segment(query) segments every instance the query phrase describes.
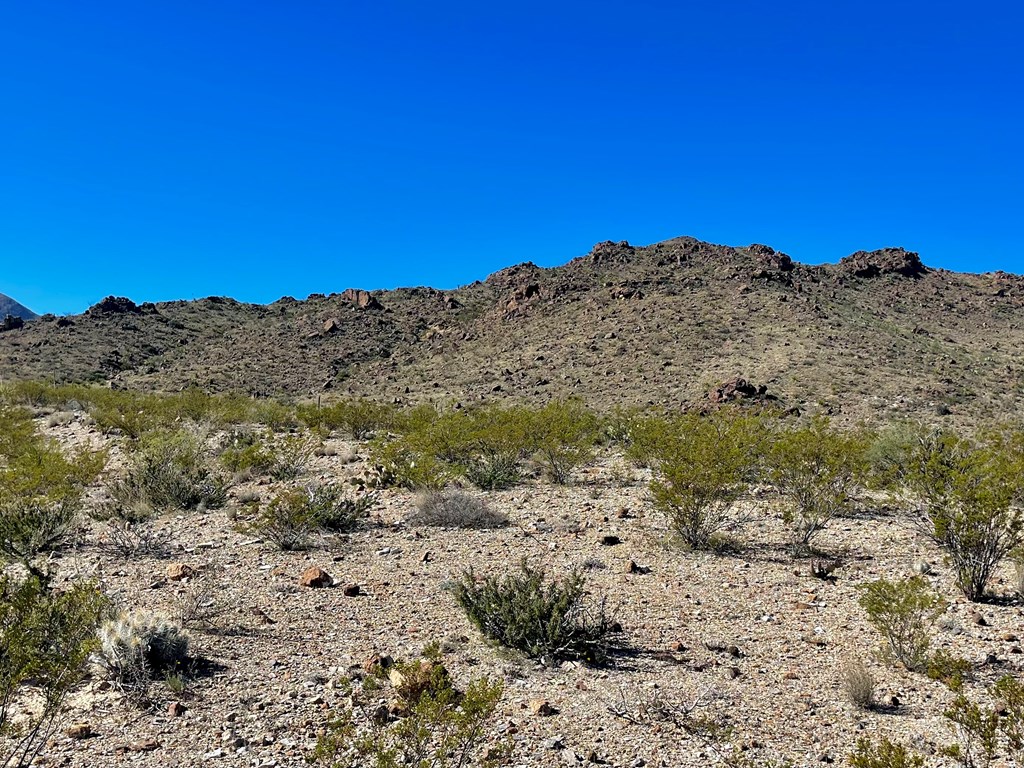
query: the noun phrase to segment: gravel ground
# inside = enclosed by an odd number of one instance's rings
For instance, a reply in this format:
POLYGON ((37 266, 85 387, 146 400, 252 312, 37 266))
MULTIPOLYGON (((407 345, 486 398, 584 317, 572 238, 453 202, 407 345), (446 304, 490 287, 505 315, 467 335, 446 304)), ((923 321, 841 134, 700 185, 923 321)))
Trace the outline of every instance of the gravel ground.
MULTIPOLYGON (((818 544, 843 560, 830 582, 810 576, 810 561, 790 558, 775 497, 765 491, 744 502, 754 520, 734 534, 742 550, 728 555, 693 554, 671 545, 666 522, 647 501, 647 475, 609 454, 565 488, 532 481, 511 491, 481 494, 511 517, 509 528, 485 531, 410 528, 402 523, 416 502, 410 494, 385 490, 364 529, 302 552, 276 552, 233 523, 239 494, 252 492, 269 499, 275 485, 255 482, 235 486, 228 509, 164 517, 175 550, 168 559, 119 559, 103 546, 103 526, 96 523, 79 548, 56 563, 59 573, 93 575, 122 605, 177 615, 194 594, 203 591, 224 608, 211 627, 190 627, 194 652, 208 664, 179 696, 159 683, 153 708, 134 707, 97 674, 74 700, 67 724, 87 724, 92 736, 75 739, 62 728, 39 760, 54 766, 301 766, 335 707, 346 700, 340 682, 376 652, 412 659, 431 641, 446 640, 444 661, 458 685, 485 674, 506 681, 492 738, 511 735, 515 743, 513 765, 706 766, 739 747, 759 766, 781 757, 800 767, 843 762, 858 737, 883 735, 910 742, 939 766, 935 748, 954 741, 941 713, 955 696, 939 682, 886 667, 872 657, 879 640, 857 603, 857 586, 877 577, 906 575, 922 559, 935 566, 928 578, 951 604, 935 632, 934 645, 964 656, 977 667, 967 693, 983 700, 987 684, 1024 666, 1018 636, 1024 635, 1021 605, 1011 600, 977 606, 960 599, 937 550, 901 518, 876 502, 829 526, 818 544), (547 669, 486 644, 457 607, 444 585, 471 565, 480 574, 509 572, 524 557, 558 575, 586 563, 589 588, 623 626, 628 651, 601 669, 572 664, 547 669), (717 746, 664 720, 635 717, 659 701, 713 718, 733 729, 730 737, 717 746), (856 710, 844 693, 842 667, 851 660, 865 661, 878 680, 878 699, 891 705, 876 711, 856 710), (299 576, 312 565, 332 575, 334 588, 300 587, 299 576), (184 563, 197 573, 181 582, 166 578, 171 563, 184 563), (529 702, 546 699, 555 714, 532 715, 529 702), (345 596, 343 585, 359 584, 359 596, 345 596), (621 539, 615 546, 600 543, 607 534, 621 539), (168 709, 178 701, 184 714, 168 709)), ((319 457, 299 482, 345 480, 365 470, 359 461, 345 461, 359 446, 331 439, 337 455, 319 457)), ((103 443, 82 421, 50 428, 65 443, 103 443)), ((1012 592, 1009 569, 996 578, 995 592, 1012 592)))

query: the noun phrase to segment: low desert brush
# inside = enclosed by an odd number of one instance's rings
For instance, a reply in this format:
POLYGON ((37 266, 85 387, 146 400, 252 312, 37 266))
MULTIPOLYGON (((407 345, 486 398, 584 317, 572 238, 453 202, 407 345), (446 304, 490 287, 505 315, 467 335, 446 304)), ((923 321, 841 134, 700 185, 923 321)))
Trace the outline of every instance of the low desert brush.
POLYGON ((926 668, 929 658, 930 626, 944 610, 944 601, 931 588, 926 579, 917 576, 899 581, 880 579, 861 586, 860 604, 867 614, 868 620, 880 633, 885 641, 882 651, 882 658, 891 663, 900 663, 909 671, 918 671, 926 668))
POLYGON ((454 588, 455 598, 470 619, 487 638, 501 645, 546 662, 565 659, 577 659, 592 663, 605 661, 621 628, 606 615, 603 604, 587 604, 585 580, 579 572, 573 572, 560 581, 548 581, 543 571, 532 569, 523 561, 519 572, 502 578, 489 575, 479 584, 472 570, 466 572, 454 588))
POLYGON ((482 499, 458 490, 449 490, 441 492, 424 492, 417 501, 417 510, 407 519, 411 525, 457 528, 486 529, 508 526, 508 517, 504 513, 494 510, 482 499))

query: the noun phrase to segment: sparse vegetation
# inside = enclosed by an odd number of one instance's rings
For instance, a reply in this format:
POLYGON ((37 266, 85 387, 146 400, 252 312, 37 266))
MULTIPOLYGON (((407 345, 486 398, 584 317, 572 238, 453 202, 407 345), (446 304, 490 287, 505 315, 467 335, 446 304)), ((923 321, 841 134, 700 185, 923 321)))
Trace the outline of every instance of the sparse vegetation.
POLYGON ((465 573, 454 589, 455 598, 475 626, 488 638, 505 647, 520 651, 529 657, 551 662, 564 659, 577 659, 592 663, 600 663, 606 660, 620 629, 606 614, 603 604, 587 605, 584 578, 575 571, 559 581, 547 581, 544 571, 532 569, 524 561, 519 572, 503 578, 488 576, 479 585, 472 570, 465 573))
POLYGON ((483 751, 488 735, 486 730, 503 692, 502 683, 483 678, 472 681, 464 692, 456 689, 446 669, 432 653, 429 658, 411 662, 395 662, 388 667, 378 666, 359 684, 351 684, 350 706, 332 720, 319 740, 314 757, 317 762, 336 768, 371 766, 386 768, 403 765, 436 768, 466 768, 473 765, 494 766, 505 764, 511 753, 511 744, 506 742, 483 751), (393 696, 389 702, 385 695, 390 691, 393 696))
POLYGON ((900 663, 910 671, 919 671, 925 668, 928 662, 928 652, 930 645, 930 626, 944 609, 944 601, 934 593, 924 578, 918 576, 898 581, 880 579, 863 585, 860 604, 867 614, 868 620, 881 634, 885 643, 882 650, 882 658, 890 663, 900 663))
POLYGON ((1020 450, 1014 443, 1020 436, 998 434, 990 436, 983 445, 948 433, 934 433, 921 438, 908 472, 908 482, 922 501, 922 522, 926 531, 946 553, 956 576, 957 584, 970 601, 982 600, 995 567, 1024 541, 1024 518, 1017 506, 1024 491, 1020 450))
POLYGON ((3 766, 29 765, 52 734, 67 699, 87 673, 87 662, 97 644, 96 629, 105 601, 93 585, 78 584, 62 592, 50 591, 43 580, 33 576, 19 582, 7 577, 0 579, 0 735, 6 738, 0 746, 0 761, 3 766), (37 702, 24 719, 14 720, 16 697, 31 691, 37 702))

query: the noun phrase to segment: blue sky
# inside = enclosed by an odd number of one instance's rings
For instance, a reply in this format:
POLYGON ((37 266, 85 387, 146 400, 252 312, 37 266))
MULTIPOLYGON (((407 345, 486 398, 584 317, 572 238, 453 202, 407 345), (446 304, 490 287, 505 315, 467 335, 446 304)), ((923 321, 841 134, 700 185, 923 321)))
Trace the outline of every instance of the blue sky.
POLYGON ((647 243, 683 234, 727 244, 767 243, 805 262, 833 261, 855 250, 902 244, 931 265, 970 271, 1024 271, 1020 232, 1024 223, 1024 67, 1019 38, 1024 12, 1012 2, 619 2, 222 2, 52 2, 36 0, 0 7, 0 289, 39 312, 74 313, 112 292, 142 301, 222 295, 264 303, 285 295, 423 284, 452 288, 519 261, 560 264, 605 239, 647 243))

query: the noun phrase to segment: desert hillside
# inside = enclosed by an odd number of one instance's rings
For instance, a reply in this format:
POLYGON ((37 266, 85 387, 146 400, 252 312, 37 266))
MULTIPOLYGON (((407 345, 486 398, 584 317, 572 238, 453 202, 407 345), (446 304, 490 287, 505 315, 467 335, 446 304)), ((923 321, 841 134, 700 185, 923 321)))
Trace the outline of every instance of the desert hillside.
POLYGON ((408 401, 541 401, 575 394, 594 404, 675 405, 704 398, 710 387, 738 375, 766 388, 788 405, 857 418, 948 415, 961 422, 1015 413, 1021 402, 1017 352, 1024 340, 1024 278, 1004 273, 964 274, 926 267, 915 254, 895 249, 852 254, 834 265, 804 266, 767 246, 727 247, 683 237, 642 247, 607 241, 562 266, 546 270, 525 262, 453 291, 418 288, 284 298, 264 307, 221 298, 139 305, 110 297, 74 318, 47 316, 0 335, 0 369, 10 378, 108 382, 124 387, 172 391, 186 387, 305 398, 326 393, 408 401))

